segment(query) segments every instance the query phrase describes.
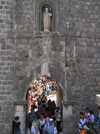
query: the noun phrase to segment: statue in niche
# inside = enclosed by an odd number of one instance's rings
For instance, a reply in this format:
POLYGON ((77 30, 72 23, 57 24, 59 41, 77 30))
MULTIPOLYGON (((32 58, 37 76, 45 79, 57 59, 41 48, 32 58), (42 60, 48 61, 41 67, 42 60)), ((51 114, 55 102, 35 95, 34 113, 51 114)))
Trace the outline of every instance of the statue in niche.
POLYGON ((48 8, 45 8, 45 13, 43 15, 43 20, 44 32, 50 32, 50 28, 51 22, 52 13, 50 13, 48 12, 48 8))

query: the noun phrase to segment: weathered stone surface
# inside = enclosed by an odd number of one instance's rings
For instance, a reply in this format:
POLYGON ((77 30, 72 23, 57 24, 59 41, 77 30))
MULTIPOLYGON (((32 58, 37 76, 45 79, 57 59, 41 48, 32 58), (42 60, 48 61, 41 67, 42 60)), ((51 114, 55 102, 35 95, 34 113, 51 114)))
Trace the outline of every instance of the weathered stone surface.
POLYGON ((69 101, 75 102, 75 105, 70 104, 70 106, 64 106, 64 116, 63 120, 64 126, 64 130, 65 134, 68 128, 69 134, 77 131, 77 125, 78 120, 79 112, 84 110, 87 106, 92 109, 96 116, 97 106, 95 103, 95 94, 100 93, 100 1, 98 0, 63 0, 59 0, 59 6, 57 0, 53 0, 56 11, 55 16, 57 24, 52 32, 46 34, 42 31, 36 31, 38 23, 37 21, 37 9, 39 13, 39 9, 35 7, 39 7, 39 3, 34 0, 2 0, 0 3, 0 133, 2 134, 11 133, 11 123, 14 117, 16 110, 14 111, 15 106, 14 102, 19 101, 26 100, 26 95, 28 87, 30 83, 33 79, 37 79, 39 76, 44 74, 49 75, 54 78, 61 85, 63 96, 64 101, 71 102, 69 101), (69 113, 68 107, 71 107, 71 114, 69 118, 65 115, 69 113))

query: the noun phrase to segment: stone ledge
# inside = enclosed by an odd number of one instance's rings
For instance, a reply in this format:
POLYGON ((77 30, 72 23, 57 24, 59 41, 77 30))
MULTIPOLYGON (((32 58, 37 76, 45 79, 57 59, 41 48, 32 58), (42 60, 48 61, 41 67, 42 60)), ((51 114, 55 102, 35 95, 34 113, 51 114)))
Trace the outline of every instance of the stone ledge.
POLYGON ((15 100, 14 105, 27 105, 27 101, 26 100, 24 101, 16 101, 15 100))
POLYGON ((68 101, 70 102, 65 101, 64 100, 63 105, 67 106, 72 105, 77 105, 77 103, 76 102, 68 101))
POLYGON ((46 36, 50 37, 55 36, 60 36, 59 32, 52 32, 54 31, 50 32, 38 31, 37 30, 34 34, 35 39, 37 37, 48 37, 46 36))

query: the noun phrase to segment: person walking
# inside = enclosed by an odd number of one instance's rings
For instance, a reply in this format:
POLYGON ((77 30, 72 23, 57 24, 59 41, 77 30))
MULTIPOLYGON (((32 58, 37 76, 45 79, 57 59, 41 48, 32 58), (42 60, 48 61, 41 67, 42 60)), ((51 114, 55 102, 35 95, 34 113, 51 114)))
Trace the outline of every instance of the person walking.
POLYGON ((30 113, 29 113, 27 118, 28 120, 29 128, 31 131, 32 122, 34 121, 35 117, 35 115, 34 108, 32 108, 30 113))
POLYGON ((80 119, 78 124, 79 128, 79 133, 83 130, 84 126, 86 123, 86 119, 84 117, 84 113, 82 112, 80 112, 80 119))
POLYGON ((56 110, 56 116, 55 114, 57 124, 57 128, 58 134, 60 133, 60 129, 61 119, 61 115, 58 110, 57 112, 56 110))
POLYGON ((14 120, 12 122, 12 133, 15 134, 21 134, 20 125, 19 117, 17 115, 14 120))
POLYGON ((49 120, 49 124, 48 122, 44 127, 43 134, 54 134, 54 128, 53 119, 51 117, 49 120))
POLYGON ((40 125, 39 129, 40 133, 41 134, 42 134, 43 130, 44 127, 46 122, 45 119, 41 113, 39 121, 40 125))

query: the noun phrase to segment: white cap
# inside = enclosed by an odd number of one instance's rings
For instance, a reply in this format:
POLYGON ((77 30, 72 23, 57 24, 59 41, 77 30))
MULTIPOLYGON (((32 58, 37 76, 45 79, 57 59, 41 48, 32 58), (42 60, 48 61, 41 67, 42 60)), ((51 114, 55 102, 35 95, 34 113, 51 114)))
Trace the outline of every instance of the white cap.
POLYGON ((51 119, 50 117, 49 121, 53 121, 52 117, 51 119))

